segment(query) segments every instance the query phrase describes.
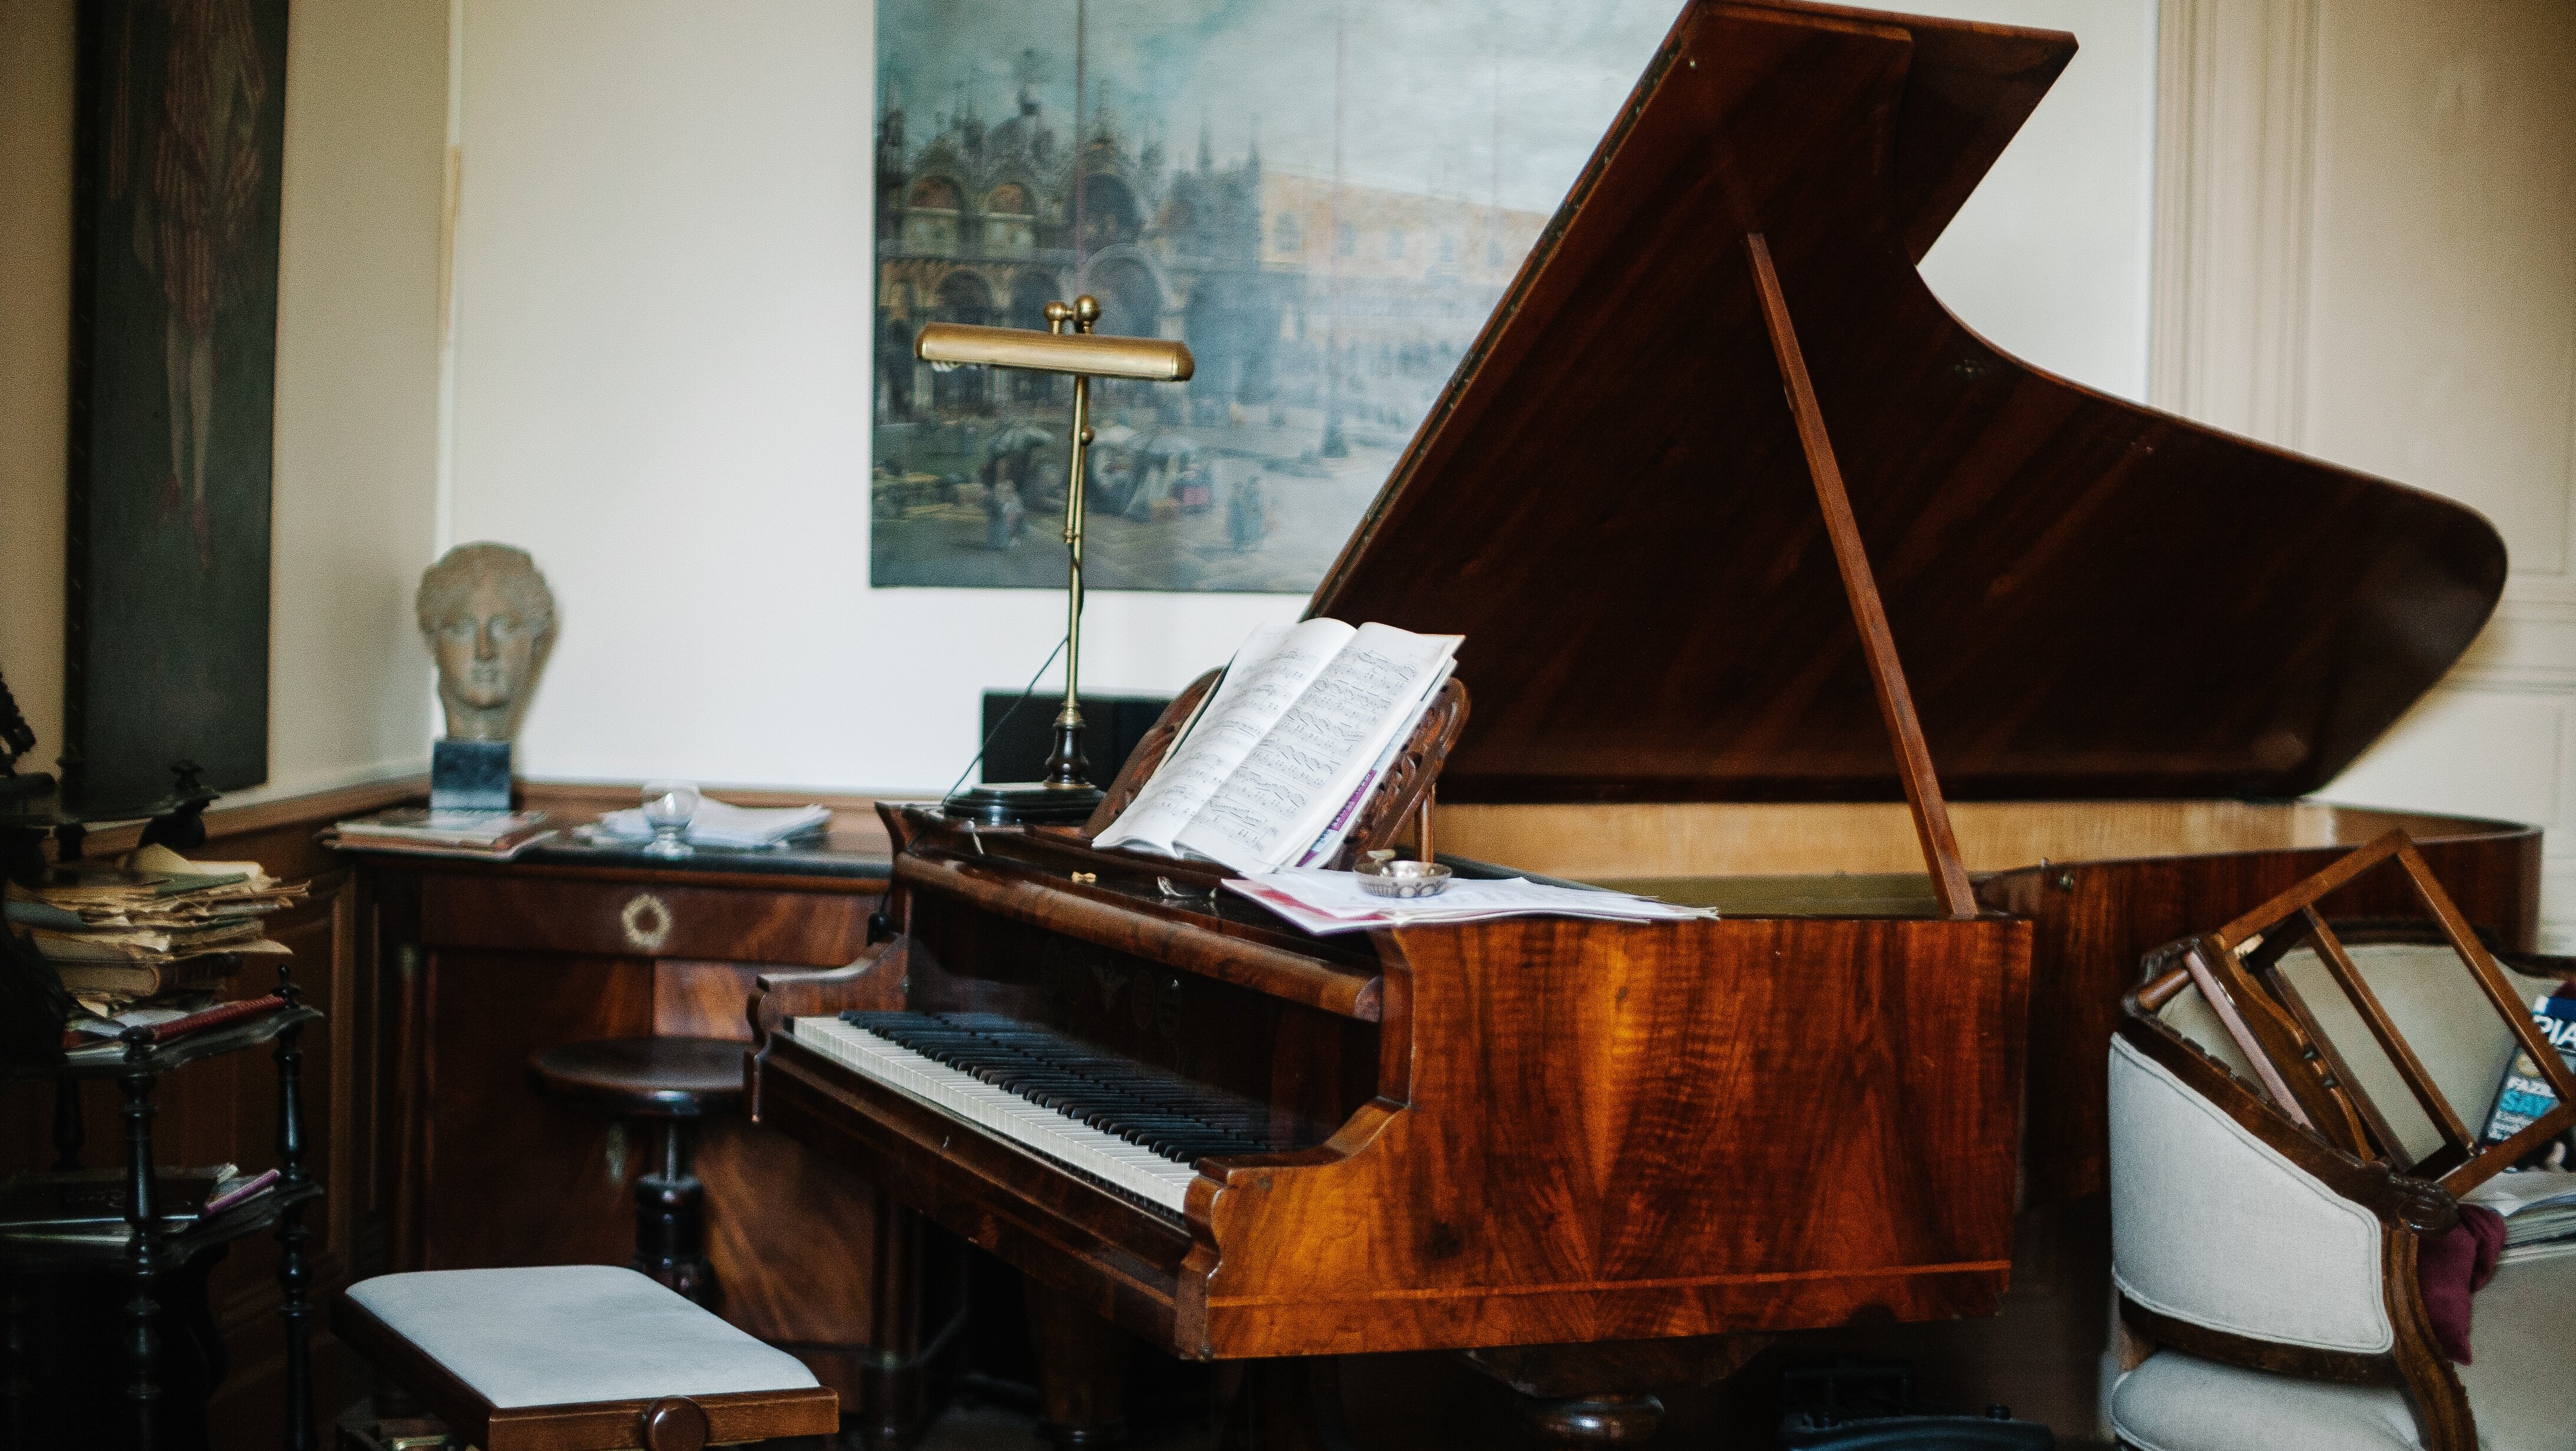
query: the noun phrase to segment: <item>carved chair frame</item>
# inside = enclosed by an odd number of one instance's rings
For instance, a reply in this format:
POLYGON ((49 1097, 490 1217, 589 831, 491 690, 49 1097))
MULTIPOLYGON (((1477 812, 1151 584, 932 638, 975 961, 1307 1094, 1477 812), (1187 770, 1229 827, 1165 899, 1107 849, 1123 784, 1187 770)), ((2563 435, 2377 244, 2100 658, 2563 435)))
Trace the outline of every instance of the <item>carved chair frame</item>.
MULTIPOLYGON (((2380 1221, 2383 1295, 2395 1334, 2388 1353, 2364 1354, 2294 1346, 2221 1331, 2153 1311, 2122 1295, 2119 1314, 2135 1345, 2124 1359, 2132 1366, 2158 1345, 2245 1368, 2344 1382, 2396 1386, 2406 1398, 2427 1451, 2477 1451, 2477 1435, 2464 1388, 2435 1335, 2416 1269, 2422 1240, 2457 1224, 2459 1196, 2576 1122, 2576 1082, 2534 1027, 2492 952, 2456 909, 2403 833, 2392 832, 2217 930, 2170 944, 2147 956, 2144 983, 2125 997, 2118 1034, 2272 1149, 2380 1221), (2362 978, 2345 946, 2393 942, 2446 943, 2541 1065, 2561 1097, 2557 1107, 2506 1142, 2480 1148, 2362 978), (2278 965, 2300 944, 2309 942, 2443 1137, 2441 1148, 2410 1164, 2388 1124, 2278 965), (2366 871, 2393 861, 2407 872, 2428 910, 2429 921, 2346 923, 2339 933, 2316 909, 2319 902, 2366 871), (2197 986, 2261 1081, 2249 1083, 2158 1015, 2186 986, 2197 986)), ((2537 975, 2566 976, 2576 960, 2508 952, 2502 959, 2537 975)))

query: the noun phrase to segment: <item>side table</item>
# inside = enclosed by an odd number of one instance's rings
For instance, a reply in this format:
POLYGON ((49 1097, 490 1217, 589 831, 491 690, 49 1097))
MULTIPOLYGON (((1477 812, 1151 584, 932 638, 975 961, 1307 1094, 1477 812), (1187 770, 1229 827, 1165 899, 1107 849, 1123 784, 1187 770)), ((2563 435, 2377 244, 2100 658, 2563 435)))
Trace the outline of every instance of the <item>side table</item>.
POLYGON ((307 1140, 300 1095, 301 1031, 324 1015, 301 1001, 288 969, 280 967, 278 991, 265 997, 222 1005, 174 1023, 128 1029, 120 1038, 66 1054, 59 1063, 13 1069, 12 1076, 55 1082, 57 1168, 80 1167, 79 1090, 86 1080, 115 1080, 121 1094, 129 1234, 123 1245, 0 1237, 0 1335, 10 1368, 0 1418, 14 1445, 54 1444, 70 1434, 85 1442, 100 1419, 99 1407, 79 1404, 59 1386, 34 1387, 19 1370, 30 1360, 38 1327, 27 1324, 31 1286, 82 1281, 124 1284, 120 1321, 128 1367, 122 1393, 134 1448, 203 1444, 202 1404, 194 1418, 171 1415, 165 1381, 165 1315, 172 1285, 193 1281, 201 1290, 203 1266, 235 1240, 275 1225, 287 1356, 284 1446, 290 1451, 314 1451, 306 1206, 324 1193, 306 1171, 307 1140), (180 1066, 273 1042, 278 1084, 278 1182, 253 1200, 174 1234, 161 1229, 153 1142, 154 1092, 161 1078, 180 1066), (46 1411, 69 1417, 53 1439, 29 1435, 31 1421, 46 1411))

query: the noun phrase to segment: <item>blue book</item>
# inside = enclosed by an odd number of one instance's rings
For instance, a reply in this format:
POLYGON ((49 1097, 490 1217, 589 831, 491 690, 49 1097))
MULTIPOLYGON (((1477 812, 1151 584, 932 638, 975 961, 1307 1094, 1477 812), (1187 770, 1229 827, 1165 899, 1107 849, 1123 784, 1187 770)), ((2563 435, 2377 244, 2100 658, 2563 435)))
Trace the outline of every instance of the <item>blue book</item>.
MULTIPOLYGON (((2507 1068, 2481 1138, 2483 1143, 2498 1143, 2510 1138, 2556 1106, 2557 1096, 2528 1051, 2517 1050, 2507 1068)), ((2556 994, 2533 999, 2533 1022, 2571 1068, 2576 1068, 2576 991, 2576 983, 2561 986, 2556 994)))

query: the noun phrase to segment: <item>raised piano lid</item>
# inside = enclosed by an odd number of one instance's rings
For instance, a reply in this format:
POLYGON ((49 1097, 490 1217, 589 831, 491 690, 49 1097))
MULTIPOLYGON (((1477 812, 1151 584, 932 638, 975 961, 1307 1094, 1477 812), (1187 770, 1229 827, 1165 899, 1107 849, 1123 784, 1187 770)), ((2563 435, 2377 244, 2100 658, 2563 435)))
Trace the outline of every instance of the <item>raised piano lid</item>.
POLYGON ((1942 308, 1915 265, 2074 52, 2069 35, 1811 6, 1702 1, 1686 11, 1309 607, 1313 613, 1466 635, 1458 666, 1476 710, 1440 781, 1447 802, 1896 799, 1901 785, 1755 296, 1745 234, 1766 234, 1941 782, 1953 798, 2294 797, 2325 783, 2373 742, 2464 650, 2492 611, 2507 570, 2501 539, 2474 511, 2427 494, 2226 435, 2064 382, 1999 353, 1942 308))

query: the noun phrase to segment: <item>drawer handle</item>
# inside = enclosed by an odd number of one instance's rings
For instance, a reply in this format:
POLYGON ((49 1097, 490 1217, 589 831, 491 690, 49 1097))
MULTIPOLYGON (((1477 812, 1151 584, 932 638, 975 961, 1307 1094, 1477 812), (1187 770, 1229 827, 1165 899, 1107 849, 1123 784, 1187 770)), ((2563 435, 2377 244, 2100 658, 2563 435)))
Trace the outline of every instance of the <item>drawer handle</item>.
POLYGON ((669 940, 674 924, 674 916, 668 904, 656 894, 648 891, 638 893, 627 901, 620 914, 620 923, 627 945, 641 952, 657 954, 669 940))

